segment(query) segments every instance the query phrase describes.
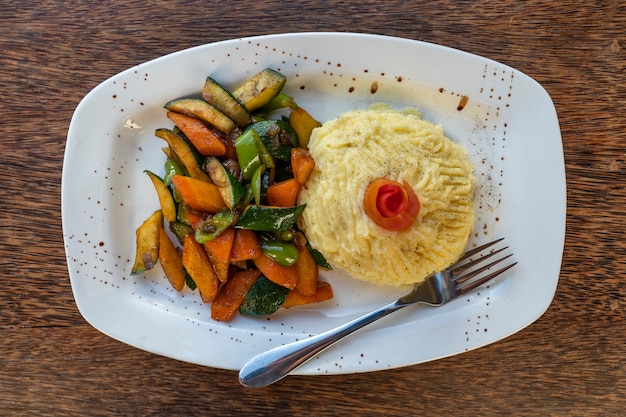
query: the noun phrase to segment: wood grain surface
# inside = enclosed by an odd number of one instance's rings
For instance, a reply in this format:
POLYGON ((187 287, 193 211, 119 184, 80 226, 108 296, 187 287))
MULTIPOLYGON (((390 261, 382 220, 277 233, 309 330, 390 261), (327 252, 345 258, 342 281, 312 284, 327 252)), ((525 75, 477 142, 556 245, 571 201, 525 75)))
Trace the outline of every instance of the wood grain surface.
POLYGON ((0 34, 0 158, 2 170, 0 192, 0 275, 3 285, 0 297, 0 416, 140 415, 145 416, 239 415, 296 416, 300 415, 367 416, 448 415, 619 416, 626 410, 626 245, 625 241, 626 101, 626 4, 620 0, 490 1, 276 1, 114 1, 98 2, 68 1, 15 2, 0 0, 3 16, 0 34), (548 90, 556 105, 562 130, 568 187, 567 234, 559 286, 551 307, 537 322, 503 341, 462 355, 406 368, 366 374, 316 377, 294 376, 262 390, 246 390, 238 384, 235 372, 195 366, 140 351, 105 336, 86 323, 75 306, 65 261, 60 209, 61 177, 66 136, 72 113, 82 97, 103 80, 131 66, 177 50, 220 40, 261 34, 305 31, 349 31, 391 35, 441 44, 471 52, 505 63, 535 78, 548 90))

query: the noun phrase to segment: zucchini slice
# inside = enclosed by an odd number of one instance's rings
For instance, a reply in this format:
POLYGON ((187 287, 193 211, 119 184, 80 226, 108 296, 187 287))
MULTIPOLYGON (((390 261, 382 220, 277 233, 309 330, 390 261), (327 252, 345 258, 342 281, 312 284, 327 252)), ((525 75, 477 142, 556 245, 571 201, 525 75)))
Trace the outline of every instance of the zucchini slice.
POLYGON ((281 120, 275 120, 271 119, 253 123, 247 128, 245 132, 252 129, 256 131, 265 147, 270 154, 276 158, 285 161, 290 161, 291 157, 291 149, 299 146, 299 139, 297 134, 293 127, 287 121, 281 120))
POLYGON ((162 227, 163 219, 162 210, 157 210, 148 217, 136 231, 136 251, 135 260, 131 270, 131 275, 135 275, 140 274, 154 267, 159 259, 159 250, 160 230, 162 227))
POLYGON ((182 98, 180 99, 176 99, 166 103, 165 108, 171 111, 176 112, 195 117, 215 127, 219 130, 228 134, 236 127, 235 122, 215 107, 202 99, 188 98, 182 98))
POLYGON ((204 166, 208 173, 211 180, 217 187, 228 208, 232 210, 233 208, 241 199, 246 193, 245 187, 230 173, 216 157, 209 157, 206 161, 204 166))
POLYGON ((266 68, 245 82, 233 91, 232 95, 240 102, 251 112, 263 106, 268 103, 280 93, 286 81, 286 76, 270 68, 266 68))
POLYGON ((157 193, 158 198, 164 218, 169 222, 172 222, 176 220, 176 206, 171 190, 165 185, 163 180, 159 176, 148 170, 143 171, 148 175, 157 193))
POLYGON ((155 136, 167 142, 174 158, 183 166, 190 176, 199 180, 207 182, 211 182, 208 176, 198 165, 196 157, 194 154, 193 150, 185 140, 173 131, 165 128, 160 128, 155 130, 155 136))
POLYGON ((292 228, 304 210, 305 205, 285 208, 279 207, 250 205, 244 212, 239 220, 235 225, 236 228, 241 228, 259 231, 271 231, 288 230, 292 228))
POLYGON ((225 89, 211 77, 207 77, 202 92, 203 99, 228 116, 240 127, 245 127, 252 121, 251 117, 247 109, 225 89))
POLYGON ((287 297, 289 290, 284 287, 274 283, 264 276, 262 274, 247 292, 242 303, 239 308, 240 314, 250 316, 261 316, 273 314, 281 307, 287 297))
POLYGON ((169 222, 169 226, 170 230, 176 237, 181 245, 184 243, 184 239, 187 234, 194 234, 194 229, 190 225, 177 221, 172 221, 174 222, 169 222))

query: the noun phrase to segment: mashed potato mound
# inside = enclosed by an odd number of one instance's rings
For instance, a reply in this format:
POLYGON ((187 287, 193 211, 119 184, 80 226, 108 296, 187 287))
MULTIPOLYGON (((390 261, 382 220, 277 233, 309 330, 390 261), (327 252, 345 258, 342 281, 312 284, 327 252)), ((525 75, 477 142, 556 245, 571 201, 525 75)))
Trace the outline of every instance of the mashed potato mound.
POLYGON ((377 106, 370 109, 348 112, 314 130, 308 147, 317 164, 305 187, 300 193, 298 202, 307 204, 299 223, 314 247, 320 250, 332 265, 345 269, 352 277, 377 284, 398 286, 422 281, 431 273, 444 269, 456 260, 464 250, 474 225, 474 185, 473 166, 462 147, 444 136, 442 127, 426 122, 415 112, 393 110, 386 106, 377 106), (374 223, 364 212, 363 200, 366 189, 373 180, 381 177, 401 182, 406 181, 413 187, 421 205, 418 217, 408 229, 398 232, 387 231, 374 223))

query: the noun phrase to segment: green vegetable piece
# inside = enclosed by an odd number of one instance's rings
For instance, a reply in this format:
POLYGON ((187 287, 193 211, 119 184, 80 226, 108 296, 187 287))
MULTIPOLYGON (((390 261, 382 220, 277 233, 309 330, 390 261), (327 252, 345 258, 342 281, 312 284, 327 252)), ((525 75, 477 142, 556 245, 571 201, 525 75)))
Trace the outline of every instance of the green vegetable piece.
POLYGON ((244 185, 245 189, 245 193, 236 206, 233 211, 239 215, 245 211, 248 206, 253 201, 254 195, 251 183, 247 183, 244 185))
POLYGON ((211 180, 217 187, 226 205, 231 209, 239 202, 246 192, 245 188, 224 166, 216 157, 210 157, 205 161, 204 168, 208 173, 211 180))
POLYGON ((250 111, 253 111, 263 106, 269 102, 280 93, 286 81, 286 76, 270 68, 266 68, 246 81, 232 92, 232 95, 250 111))
POLYGON ((279 207, 258 206, 252 205, 249 206, 235 225, 235 227, 248 229, 258 231, 270 231, 287 230, 291 229, 302 213, 306 205, 285 208, 279 207))
POLYGON ((202 170, 200 164, 202 163, 203 159, 198 160, 198 158, 194 152, 194 148, 187 143, 183 137, 178 134, 173 130, 163 128, 155 129, 155 136, 167 142, 169 146, 169 157, 174 158, 184 169, 188 175, 200 180, 210 182, 208 175, 202 170))
POLYGON ((251 117, 246 108, 215 80, 210 77, 207 77, 202 92, 203 99, 209 103, 236 122, 240 127, 244 127, 251 122, 251 117))
POLYGON ((264 194, 263 189, 262 178, 264 173, 266 169, 266 165, 260 165, 255 171, 251 179, 251 185, 254 199, 257 205, 260 205, 262 198, 264 194))
POLYGON ((254 142, 257 146, 257 149, 261 163, 267 167, 272 168, 274 168, 275 164, 274 163, 274 159, 270 153, 268 151, 263 143, 260 138, 254 142))
POLYGON ((180 164, 174 159, 168 158, 165 163, 165 172, 164 176, 163 181, 166 186, 170 186, 172 182, 171 180, 174 175, 186 175, 186 172, 180 164))
POLYGON ((306 245, 309 250, 315 262, 318 266, 327 270, 332 270, 332 267, 325 258, 321 252, 314 248, 313 248, 308 241, 306 245))
POLYGON ((295 245, 291 243, 283 241, 268 241, 264 242, 260 242, 260 246, 265 255, 281 265, 288 266, 295 264, 298 259, 299 253, 295 245))
POLYGON ((227 134, 231 132, 235 128, 235 124, 230 118, 210 104, 203 100, 194 98, 179 98, 166 103, 165 108, 171 111, 184 114, 195 117, 203 121, 212 125, 221 131, 227 134))
POLYGON ((198 214, 195 210, 188 206, 184 204, 178 204, 177 211, 177 215, 176 217, 177 221, 186 224, 190 226, 192 226, 192 222, 189 218, 189 214, 198 214))
POLYGON ((250 316, 261 316, 270 315, 277 311, 283 304, 288 294, 289 290, 271 281, 262 275, 255 282, 247 293, 239 309, 240 314, 250 316))
POLYGON ((258 114, 268 114, 276 110, 287 108, 293 109, 298 107, 298 106, 293 97, 288 95, 284 93, 280 93, 270 101, 262 107, 255 112, 258 114))
POLYGON ((240 136, 235 140, 235 148, 239 164, 241 168, 243 178, 249 181, 260 165, 264 165, 269 168, 273 168, 275 166, 273 158, 266 148, 258 134, 254 129, 248 129, 240 136))
POLYGON ((262 163, 257 149, 256 140, 261 141, 256 131, 250 128, 235 140, 235 148, 238 160, 242 173, 243 178, 249 182, 254 173, 262 163))
POLYGON ((184 239, 187 234, 193 234, 194 232, 193 228, 189 225, 178 221, 174 221, 169 223, 170 229, 180 243, 182 244, 184 243, 184 239))
POLYGON ((264 120, 252 124, 247 127, 246 131, 251 130, 255 130, 260 138, 263 144, 271 156, 281 160, 289 162, 291 157, 291 149, 299 145, 297 134, 288 121, 282 120, 264 120))
POLYGON ((278 239, 286 242, 290 242, 294 239, 294 234, 292 230, 281 230, 273 233, 274 236, 278 239))
POLYGON ((197 285, 193 279, 186 270, 185 272, 185 282, 186 284, 191 290, 195 290, 197 287, 197 285))
POLYGON ((221 234, 226 229, 232 225, 234 221, 234 216, 233 212, 227 209, 225 209, 206 219, 200 222, 197 227, 195 233, 195 240, 202 244, 209 242, 221 234))

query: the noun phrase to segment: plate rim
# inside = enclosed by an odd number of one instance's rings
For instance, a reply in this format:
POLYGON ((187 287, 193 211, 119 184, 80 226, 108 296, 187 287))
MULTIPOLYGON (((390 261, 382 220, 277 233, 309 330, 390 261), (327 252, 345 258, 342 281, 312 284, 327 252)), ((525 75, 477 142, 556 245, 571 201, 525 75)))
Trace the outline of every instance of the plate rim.
MULTIPOLYGON (((68 234, 69 230, 66 210, 70 203, 66 191, 68 186, 69 166, 66 162, 72 155, 71 146, 75 140, 73 128, 77 122, 80 110, 89 104, 89 100, 97 90, 105 87, 109 81, 144 66, 157 64, 161 60, 170 59, 181 54, 191 54, 206 48, 250 41, 305 37, 343 37, 381 39, 393 42, 402 42, 416 46, 424 46, 479 59, 497 66, 507 68, 535 83, 539 90, 543 92, 554 109, 554 113, 558 129, 558 117, 552 101, 548 93, 537 81, 523 73, 507 65, 479 55, 442 45, 412 39, 366 33, 350 32, 298 32, 292 33, 273 34, 229 39, 195 46, 170 53, 131 67, 108 78, 89 91, 78 104, 72 116, 68 132, 63 164, 61 188, 61 204, 64 242, 71 285, 76 303, 83 318, 95 328, 113 338, 129 345, 161 355, 181 360, 186 359, 172 356, 169 352, 159 352, 159 349, 153 350, 129 342, 113 332, 107 331, 98 320, 94 318, 86 304, 87 300, 82 297, 75 278, 71 268, 72 262, 69 252, 68 234)), ((562 192, 563 196, 561 207, 557 210, 563 213, 563 220, 558 267, 560 272, 565 238, 567 199, 565 178, 564 161, 561 161, 563 168, 562 192)), ((549 307, 557 289, 559 277, 558 271, 549 300, 549 301, 537 316, 520 328, 515 329, 499 339, 475 346, 472 350, 498 341, 520 331, 533 323, 544 314, 549 307)), ((335 370, 327 373, 367 372, 390 368, 379 369, 351 370, 344 372, 340 370, 335 370)), ((298 372, 304 374, 316 374, 315 370, 305 369, 298 372)), ((425 361, 418 361, 398 366, 408 366, 425 361)), ((237 366, 228 366, 223 369, 238 369, 237 366)), ((559 128, 559 142, 561 146, 561 157, 563 154, 559 128)), ((443 355, 429 360, 434 360, 451 355, 443 355)), ((202 364, 201 365, 217 367, 219 366, 202 364)))

